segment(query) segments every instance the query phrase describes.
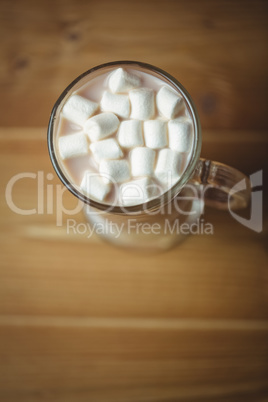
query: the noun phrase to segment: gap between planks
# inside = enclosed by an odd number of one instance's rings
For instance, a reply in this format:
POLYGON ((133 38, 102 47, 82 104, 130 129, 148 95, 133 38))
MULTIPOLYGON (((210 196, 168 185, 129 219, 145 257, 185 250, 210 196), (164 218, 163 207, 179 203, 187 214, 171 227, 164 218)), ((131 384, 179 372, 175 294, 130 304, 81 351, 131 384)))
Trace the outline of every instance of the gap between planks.
POLYGON ((196 330, 243 331, 268 331, 268 321, 260 320, 241 320, 219 319, 169 319, 161 318, 157 319, 143 318, 103 318, 81 317, 72 317, 46 316, 42 317, 38 316, 2 315, 0 318, 0 326, 7 326, 46 327, 64 328, 65 327, 88 328, 97 329, 101 328, 112 329, 161 330, 196 330))

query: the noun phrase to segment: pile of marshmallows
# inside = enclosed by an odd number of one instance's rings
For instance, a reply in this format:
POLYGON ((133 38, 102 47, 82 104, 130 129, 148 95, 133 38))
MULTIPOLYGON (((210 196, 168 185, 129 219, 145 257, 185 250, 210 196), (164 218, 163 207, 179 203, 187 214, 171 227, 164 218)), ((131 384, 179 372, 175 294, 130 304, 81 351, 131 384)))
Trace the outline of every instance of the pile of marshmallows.
POLYGON ((119 67, 111 73, 108 80, 109 90, 105 90, 99 104, 76 94, 69 97, 62 110, 62 115, 69 120, 81 126, 82 130, 76 133, 59 137, 58 142, 59 153, 62 160, 85 155, 91 153, 98 167, 98 175, 91 170, 85 171, 80 187, 87 195, 98 201, 104 201, 115 185, 119 191, 119 205, 136 205, 147 201, 159 195, 161 186, 166 191, 167 174, 171 179, 170 187, 179 179, 185 167, 187 155, 191 150, 192 146, 193 129, 191 120, 184 115, 176 118, 182 111, 185 106, 183 98, 169 87, 164 85, 156 94, 153 89, 141 87, 141 78, 119 67))

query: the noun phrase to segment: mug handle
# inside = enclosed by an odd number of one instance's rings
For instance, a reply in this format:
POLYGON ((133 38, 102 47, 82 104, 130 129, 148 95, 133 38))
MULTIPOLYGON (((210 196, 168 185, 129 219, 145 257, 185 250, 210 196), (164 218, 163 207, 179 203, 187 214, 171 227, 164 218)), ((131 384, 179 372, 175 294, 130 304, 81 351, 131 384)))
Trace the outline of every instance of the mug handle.
POLYGON ((197 184, 205 186, 204 191, 205 204, 218 209, 226 210, 231 208, 232 210, 244 208, 249 204, 251 193, 250 181, 248 177, 236 169, 221 163, 200 158, 197 164, 191 181, 197 184))

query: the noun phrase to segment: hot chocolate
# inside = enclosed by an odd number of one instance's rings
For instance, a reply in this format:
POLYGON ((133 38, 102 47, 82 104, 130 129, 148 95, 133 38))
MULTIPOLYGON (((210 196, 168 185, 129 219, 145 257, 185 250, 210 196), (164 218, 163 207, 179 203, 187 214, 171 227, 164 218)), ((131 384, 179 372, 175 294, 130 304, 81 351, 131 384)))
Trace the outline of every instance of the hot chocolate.
POLYGON ((193 124, 184 99, 176 90, 160 78, 140 70, 126 67, 118 68, 94 77, 70 94, 60 112, 55 147, 58 162, 70 182, 81 192, 93 200, 106 204, 129 206, 141 204, 166 192, 178 181, 188 165, 193 146, 193 124))

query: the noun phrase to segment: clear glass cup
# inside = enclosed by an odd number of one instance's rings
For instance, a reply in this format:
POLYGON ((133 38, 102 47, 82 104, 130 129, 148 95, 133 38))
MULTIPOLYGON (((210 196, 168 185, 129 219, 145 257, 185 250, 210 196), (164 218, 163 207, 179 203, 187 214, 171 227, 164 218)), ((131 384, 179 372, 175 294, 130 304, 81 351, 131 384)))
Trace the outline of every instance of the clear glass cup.
POLYGON ((99 230, 103 238, 116 245, 147 250, 165 250, 177 244, 191 233, 191 225, 200 224, 200 218, 204 209, 204 204, 220 209, 238 209, 247 207, 250 197, 249 179, 244 174, 233 168, 220 163, 200 158, 202 140, 200 122, 196 108, 190 96, 180 82, 164 71, 151 65, 140 62, 130 61, 119 61, 104 64, 90 69, 78 77, 65 89, 56 102, 52 111, 48 128, 48 144, 49 154, 54 168, 62 183, 77 197, 84 203, 84 209, 86 218, 94 228, 103 226, 103 231, 99 230), (126 207, 115 205, 108 205, 89 198, 78 189, 80 188, 69 180, 58 158, 55 146, 60 113, 64 104, 69 96, 95 77, 121 67, 125 67, 148 73, 158 78, 172 87, 183 97, 189 115, 192 120, 194 136, 192 153, 185 171, 176 184, 160 196, 142 204, 126 207), (245 189, 238 192, 232 192, 231 189, 243 179, 246 183, 245 189))

